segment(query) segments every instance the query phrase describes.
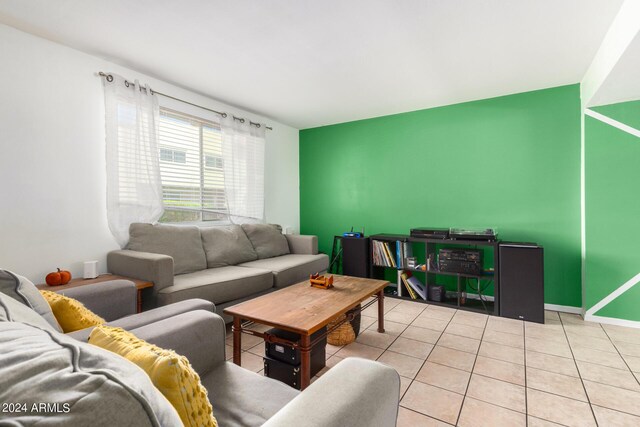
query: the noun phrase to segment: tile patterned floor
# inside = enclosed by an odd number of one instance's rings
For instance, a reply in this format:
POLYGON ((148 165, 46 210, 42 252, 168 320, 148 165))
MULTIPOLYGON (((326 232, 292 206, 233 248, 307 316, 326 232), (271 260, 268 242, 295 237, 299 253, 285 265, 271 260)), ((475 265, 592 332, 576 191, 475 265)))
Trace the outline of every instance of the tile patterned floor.
MULTIPOLYGON (((361 332, 356 342, 343 347, 327 346, 327 367, 320 372, 316 379, 345 357, 356 356, 379 361, 393 367, 401 375, 401 397, 398 427, 443 426, 451 425, 480 427, 487 426, 640 426, 640 330, 636 329, 585 322, 577 315, 547 311, 545 325, 494 317, 432 305, 387 298, 385 302, 385 334, 377 333, 376 305, 363 311, 361 332)), ((263 345, 258 338, 243 336, 243 366, 258 373, 262 372, 263 345)), ((231 358, 231 336, 227 340, 227 356, 231 358)))

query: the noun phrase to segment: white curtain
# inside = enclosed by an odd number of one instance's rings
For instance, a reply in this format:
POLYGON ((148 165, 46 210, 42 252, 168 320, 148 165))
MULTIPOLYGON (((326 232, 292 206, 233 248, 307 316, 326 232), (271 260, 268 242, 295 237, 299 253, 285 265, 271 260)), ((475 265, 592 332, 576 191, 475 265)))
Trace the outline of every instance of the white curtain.
POLYGON ((222 147, 224 162, 224 176, 225 194, 231 222, 239 223, 264 222, 264 174, 265 152, 265 125, 256 126, 247 120, 237 120, 230 115, 221 121, 222 137, 222 147))
POLYGON ((156 222, 163 214, 162 189, 159 165, 158 132, 159 109, 157 98, 148 86, 141 87, 137 81, 129 82, 120 76, 113 74, 109 74, 104 80, 106 120, 107 203, 107 215, 110 230, 121 247, 125 246, 129 239, 129 225, 134 222, 156 222))

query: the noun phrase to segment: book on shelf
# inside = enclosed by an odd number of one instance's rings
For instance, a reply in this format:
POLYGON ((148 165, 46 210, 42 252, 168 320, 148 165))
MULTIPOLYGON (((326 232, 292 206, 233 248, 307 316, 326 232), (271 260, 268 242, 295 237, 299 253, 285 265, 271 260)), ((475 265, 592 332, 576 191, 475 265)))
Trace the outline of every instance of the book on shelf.
POLYGON ((373 259, 374 265, 381 266, 392 267, 396 268, 396 261, 394 256, 392 256, 392 251, 388 242, 377 241, 373 240, 373 259))
POLYGON ((388 259, 389 266, 394 267, 398 266, 396 264, 395 258, 396 257, 392 256, 392 253, 389 242, 383 242, 384 246, 388 259))
POLYGON ((427 300, 426 288, 425 285, 420 282, 420 280, 413 276, 407 278, 407 282, 413 289, 423 300, 427 300))
POLYGON ((380 261, 379 257, 377 241, 373 240, 375 241, 372 241, 372 252, 373 264, 376 265, 380 265, 380 261))
POLYGON ((378 265, 379 266, 384 265, 382 257, 380 251, 380 242, 378 241, 373 241, 373 252, 372 250, 373 255, 373 259, 374 265, 378 265))
POLYGON ((405 272, 401 274, 401 280, 408 292, 410 297, 415 300, 416 298, 417 300, 417 296, 408 282, 408 277, 409 275, 405 272))
POLYGON ((402 267, 405 268, 407 267, 407 258, 412 258, 413 256, 413 250, 412 246, 410 242, 401 242, 402 246, 402 267))

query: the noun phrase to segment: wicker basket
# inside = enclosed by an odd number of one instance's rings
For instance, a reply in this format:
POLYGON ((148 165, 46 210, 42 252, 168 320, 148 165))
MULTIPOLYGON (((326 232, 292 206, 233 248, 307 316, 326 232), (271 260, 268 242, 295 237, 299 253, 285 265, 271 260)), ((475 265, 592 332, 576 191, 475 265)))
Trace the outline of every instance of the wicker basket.
MULTIPOLYGON (((340 346, 345 345, 352 343, 356 339, 356 335, 352 326, 349 321, 345 321, 344 323, 327 335, 327 342, 332 345, 336 346, 340 346)), ((328 329, 330 329, 336 325, 336 324, 345 320, 346 316, 343 314, 328 324, 328 329)))

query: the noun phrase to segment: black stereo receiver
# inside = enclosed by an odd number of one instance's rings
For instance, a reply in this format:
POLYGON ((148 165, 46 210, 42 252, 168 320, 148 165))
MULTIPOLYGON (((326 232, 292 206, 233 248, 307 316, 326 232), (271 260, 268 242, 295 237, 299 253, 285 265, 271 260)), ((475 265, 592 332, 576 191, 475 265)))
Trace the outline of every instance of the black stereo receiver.
POLYGON ((481 275, 483 271, 482 251, 465 249, 440 249, 438 259, 438 269, 443 272, 459 273, 473 275, 481 275))
POLYGON ((418 238, 445 239, 449 239, 449 229, 443 228, 412 228, 410 232, 411 237, 418 238))

